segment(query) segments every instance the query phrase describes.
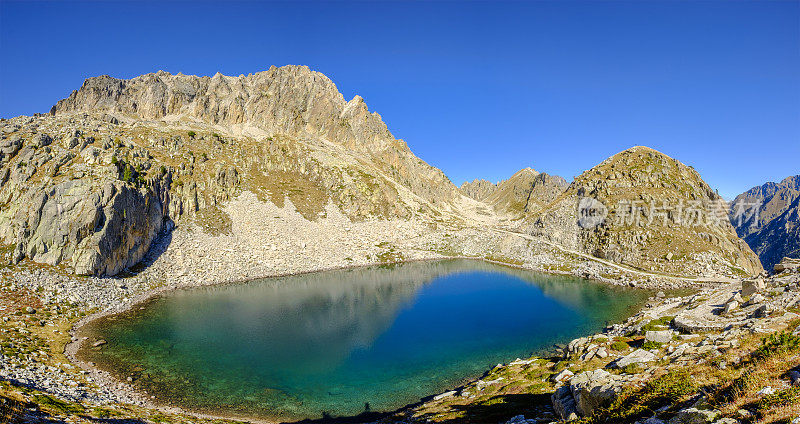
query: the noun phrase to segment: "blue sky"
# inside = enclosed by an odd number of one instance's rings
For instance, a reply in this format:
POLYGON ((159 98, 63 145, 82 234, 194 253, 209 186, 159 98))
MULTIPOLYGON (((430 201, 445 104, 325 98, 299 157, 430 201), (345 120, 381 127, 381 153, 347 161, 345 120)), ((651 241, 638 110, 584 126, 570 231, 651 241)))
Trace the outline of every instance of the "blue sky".
POLYGON ((86 77, 104 74, 125 78, 159 70, 199 75, 240 75, 267 69, 272 65, 304 64, 329 76, 348 99, 359 93, 372 110, 380 113, 396 137, 404 139, 418 156, 443 170, 456 184, 479 177, 497 181, 526 166, 570 178, 632 145, 649 145, 695 167, 711 185, 728 197, 761 183, 800 173, 800 2, 703 1, 699 2, 467 2, 406 3, 124 2, 54 3, 0 1, 0 118, 48 111, 51 105, 79 87, 86 77))

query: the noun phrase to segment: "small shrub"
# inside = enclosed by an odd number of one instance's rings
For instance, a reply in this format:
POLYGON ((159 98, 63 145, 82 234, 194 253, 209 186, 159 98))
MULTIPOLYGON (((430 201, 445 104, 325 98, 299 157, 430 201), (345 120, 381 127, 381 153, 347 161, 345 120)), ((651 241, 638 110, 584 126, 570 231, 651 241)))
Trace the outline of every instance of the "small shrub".
POLYGON ((617 340, 610 344, 610 348, 615 351, 623 351, 628 350, 630 346, 625 342, 620 340, 617 340))
POLYGON ((123 172, 123 176, 122 180, 126 182, 130 182, 132 180, 133 176, 133 168, 128 164, 126 164, 126 165, 123 172))
POLYGON ((196 134, 194 131, 188 131, 187 135, 192 139, 195 138, 196 134))
POLYGON ((641 332, 643 333, 647 331, 651 331, 658 330, 660 326, 669 326, 669 323, 675 318, 672 316, 667 316, 652 320, 646 324, 641 328, 641 332))
POLYGON ((651 341, 645 341, 642 346, 642 349, 647 350, 656 349, 660 349, 662 346, 662 344, 657 342, 651 341))
POLYGON ((800 350, 800 337, 784 331, 776 334, 774 333, 761 339, 763 344, 752 353, 752 358, 756 360, 762 360, 780 353, 791 353, 800 350))

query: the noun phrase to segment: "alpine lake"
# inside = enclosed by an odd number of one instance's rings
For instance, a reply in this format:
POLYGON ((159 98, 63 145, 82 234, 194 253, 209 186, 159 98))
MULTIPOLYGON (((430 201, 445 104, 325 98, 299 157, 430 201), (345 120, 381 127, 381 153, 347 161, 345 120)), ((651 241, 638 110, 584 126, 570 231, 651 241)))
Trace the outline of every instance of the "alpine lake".
POLYGON ((547 275, 473 260, 445 260, 327 271, 207 287, 177 290, 156 296, 124 312, 96 319, 79 330, 87 339, 77 356, 92 363, 161 403, 215 415, 256 417, 284 420, 356 415, 366 410, 389 411, 452 388, 496 365, 542 352, 556 344, 599 331, 609 323, 622 321, 642 306, 653 292, 604 284, 572 277, 547 275), (106 340, 104 345, 93 347, 95 340, 106 340))

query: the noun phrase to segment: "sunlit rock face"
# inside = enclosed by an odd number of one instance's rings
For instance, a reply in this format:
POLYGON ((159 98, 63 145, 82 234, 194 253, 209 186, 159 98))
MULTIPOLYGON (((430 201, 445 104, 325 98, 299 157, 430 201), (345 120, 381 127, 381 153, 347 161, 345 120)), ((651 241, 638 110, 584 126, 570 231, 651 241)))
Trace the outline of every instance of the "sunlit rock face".
POLYGON ((361 96, 346 101, 329 78, 302 66, 287 66, 245 76, 196 77, 159 72, 125 80, 104 76, 86 79, 82 87, 54 105, 49 115, 11 118, 0 123, 0 244, 13 245, 13 261, 28 260, 60 266, 78 274, 113 275, 137 263, 162 228, 194 223, 214 234, 223 233, 231 227, 230 217, 222 210, 227 202, 245 192, 255 193, 259 200, 281 206, 288 200, 309 221, 324 216, 330 205, 352 220, 410 218, 416 216, 434 218, 452 210, 463 196, 441 171, 416 158, 403 141, 394 138, 378 114, 370 112, 361 96))

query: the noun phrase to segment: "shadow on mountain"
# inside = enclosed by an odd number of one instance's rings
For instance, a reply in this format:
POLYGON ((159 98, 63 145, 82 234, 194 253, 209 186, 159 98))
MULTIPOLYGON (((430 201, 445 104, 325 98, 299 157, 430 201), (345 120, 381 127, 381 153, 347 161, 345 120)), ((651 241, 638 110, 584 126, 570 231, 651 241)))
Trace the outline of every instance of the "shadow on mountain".
POLYGON ((322 418, 316 419, 306 419, 298 421, 289 422, 285 422, 281 424, 350 424, 371 423, 390 416, 390 413, 370 412, 365 411, 357 415, 351 416, 334 417, 324 413, 322 418))
POLYGON ((117 275, 117 277, 123 278, 135 276, 149 267, 166 252, 172 241, 172 233, 175 227, 171 220, 166 219, 163 224, 162 230, 158 233, 152 242, 150 247, 140 262, 134 265, 117 275))

